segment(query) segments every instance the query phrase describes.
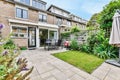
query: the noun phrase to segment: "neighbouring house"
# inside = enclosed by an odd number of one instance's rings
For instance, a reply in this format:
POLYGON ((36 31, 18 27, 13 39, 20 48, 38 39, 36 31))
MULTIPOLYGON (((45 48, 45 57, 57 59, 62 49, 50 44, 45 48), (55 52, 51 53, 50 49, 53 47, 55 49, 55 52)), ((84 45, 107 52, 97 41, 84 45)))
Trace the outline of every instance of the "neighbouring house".
POLYGON ((7 37, 11 32, 12 34, 11 38, 14 40, 15 44, 16 44, 21 47, 24 46, 29 48, 33 47, 38 48, 44 45, 46 39, 54 39, 58 40, 59 38, 59 34, 64 31, 69 31, 72 26, 77 26, 81 29, 85 29, 87 21, 79 17, 74 15, 67 11, 56 6, 52 5, 47 9, 46 10, 46 5, 47 3, 41 0, 0 0, 0 6, 1 4, 0 11, 0 24, 2 24, 6 27, 3 28, 1 33, 3 38, 7 37))
POLYGON ((55 15, 55 19, 56 25, 59 25, 57 26, 61 27, 61 32, 63 32, 70 31, 70 30, 72 26, 76 26, 81 30, 87 29, 86 28, 87 20, 86 20, 74 15, 67 11, 54 5, 52 5, 46 10, 55 15))

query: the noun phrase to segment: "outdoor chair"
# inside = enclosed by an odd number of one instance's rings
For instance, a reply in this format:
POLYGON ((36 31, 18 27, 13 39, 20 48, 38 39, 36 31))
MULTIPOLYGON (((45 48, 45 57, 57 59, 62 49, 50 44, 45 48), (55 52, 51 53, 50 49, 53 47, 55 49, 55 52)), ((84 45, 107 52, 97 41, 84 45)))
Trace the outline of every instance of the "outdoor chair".
POLYGON ((50 48, 52 49, 56 49, 56 41, 57 40, 53 39, 52 38, 50 48))
POLYGON ((51 40, 49 39, 48 38, 45 42, 44 48, 45 50, 49 50, 51 45, 51 40))
POLYGON ((59 49, 59 47, 63 48, 62 41, 63 40, 59 39, 56 44, 56 49, 59 49))

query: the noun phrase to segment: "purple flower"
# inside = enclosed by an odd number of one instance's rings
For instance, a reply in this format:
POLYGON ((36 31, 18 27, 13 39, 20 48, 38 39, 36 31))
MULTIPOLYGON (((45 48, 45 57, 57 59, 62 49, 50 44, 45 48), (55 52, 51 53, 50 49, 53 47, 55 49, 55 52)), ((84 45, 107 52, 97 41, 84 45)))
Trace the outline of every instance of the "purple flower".
POLYGON ((3 57, 4 56, 8 54, 8 51, 4 51, 3 53, 3 57))
POLYGON ((14 53, 17 53, 17 50, 14 50, 14 53))
POLYGON ((3 42, 0 42, 0 45, 3 45, 3 42))
POLYGON ((25 67, 21 69, 23 70, 21 71, 28 71, 29 69, 25 67))
POLYGON ((0 24, 0 31, 3 27, 3 24, 0 24))

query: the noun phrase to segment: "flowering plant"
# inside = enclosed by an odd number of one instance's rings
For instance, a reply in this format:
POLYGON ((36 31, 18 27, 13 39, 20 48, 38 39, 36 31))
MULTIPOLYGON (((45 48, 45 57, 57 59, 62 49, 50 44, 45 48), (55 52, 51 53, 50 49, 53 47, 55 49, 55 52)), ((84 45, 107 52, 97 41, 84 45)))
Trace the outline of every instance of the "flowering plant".
POLYGON ((0 31, 3 27, 3 24, 0 24, 0 31))
MULTIPOLYGON (((5 48, 4 45, 7 44, 8 40, 11 40, 8 38, 6 39, 0 39, 0 80, 29 80, 29 78, 27 76, 32 72, 33 68, 33 67, 29 69, 25 67, 27 67, 27 61, 26 59, 18 58, 18 57, 20 53, 20 51, 18 47, 16 45, 16 47, 9 48, 11 47, 5 48), (22 74, 23 71, 28 71, 24 74, 22 74)), ((2 27, 0 23, 0 29, 4 28, 3 27, 3 25, 2 27)), ((11 44, 10 46, 14 45, 15 46, 15 44, 11 44)))

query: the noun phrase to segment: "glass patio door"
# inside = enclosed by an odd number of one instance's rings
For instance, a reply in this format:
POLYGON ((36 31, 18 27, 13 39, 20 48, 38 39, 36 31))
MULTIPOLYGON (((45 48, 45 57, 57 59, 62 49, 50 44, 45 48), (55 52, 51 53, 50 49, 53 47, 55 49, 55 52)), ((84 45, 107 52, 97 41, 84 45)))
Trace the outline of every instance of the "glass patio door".
POLYGON ((36 47, 36 28, 30 27, 28 29, 28 47, 36 47))
POLYGON ((46 39, 48 39, 48 30, 46 29, 40 29, 39 32, 40 41, 40 45, 41 47, 44 46, 46 39))

